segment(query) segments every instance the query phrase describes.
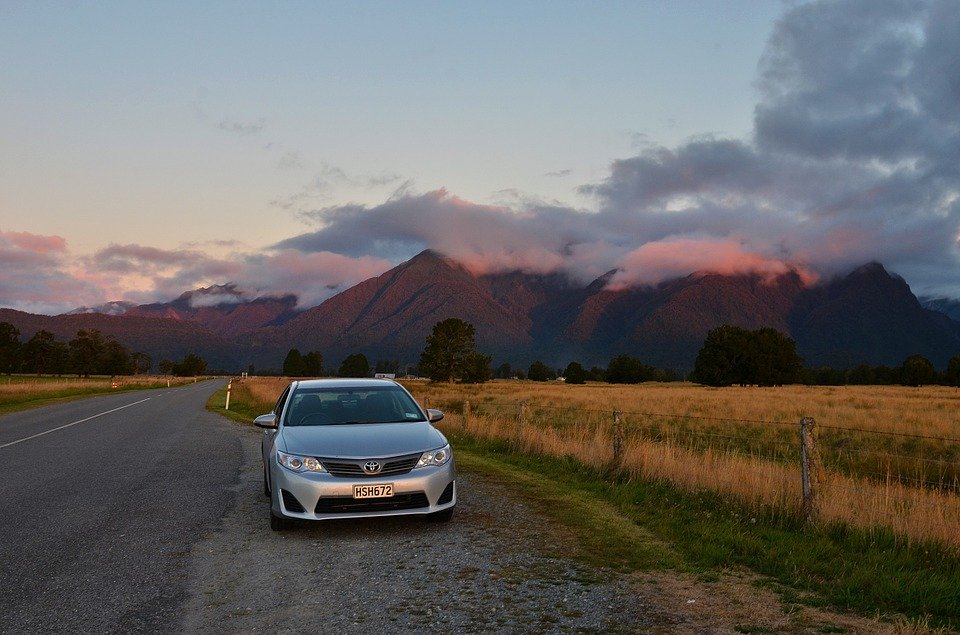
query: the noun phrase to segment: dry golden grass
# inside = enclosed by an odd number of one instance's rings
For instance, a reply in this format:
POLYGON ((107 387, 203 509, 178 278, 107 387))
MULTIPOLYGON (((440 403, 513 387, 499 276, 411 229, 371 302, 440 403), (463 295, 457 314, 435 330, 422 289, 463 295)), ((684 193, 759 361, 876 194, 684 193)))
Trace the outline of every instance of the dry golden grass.
POLYGON ((234 399, 250 404, 251 408, 260 414, 264 414, 271 411, 284 388, 290 383, 290 379, 282 377, 256 377, 254 378, 236 379, 232 381, 232 389, 234 393, 234 399))
MULTIPOLYGON (((480 385, 437 384, 417 381, 404 384, 426 406, 446 410, 442 428, 483 438, 509 441, 524 452, 556 457, 569 457, 603 471, 613 465, 613 409, 622 410, 625 441, 620 469, 631 478, 667 481, 688 491, 716 491, 753 506, 798 513, 802 503, 799 457, 799 420, 806 415, 816 418, 827 470, 819 477, 820 518, 866 528, 885 527, 910 540, 933 540, 960 551, 960 498, 957 487, 925 488, 911 486, 913 479, 955 486, 960 464, 960 430, 960 392, 953 388, 855 387, 710 388, 688 384, 606 385, 495 381, 480 385), (520 401, 526 406, 523 425, 517 415, 520 401)), ((281 378, 252 378, 240 385, 267 413, 289 380, 281 378)))
POLYGON ((709 389, 702 386, 649 384, 637 386, 538 384, 519 382, 498 382, 469 386, 415 382, 407 385, 421 401, 452 412, 443 422, 448 429, 460 429, 476 437, 511 441, 525 452, 575 459, 601 470, 614 463, 612 410, 622 409, 626 440, 621 469, 632 478, 665 480, 688 491, 715 490, 756 507, 769 506, 799 513, 802 498, 799 458, 799 418, 813 415, 821 428, 821 443, 828 468, 819 478, 820 520, 845 522, 857 527, 885 527, 910 540, 933 540, 960 550, 960 499, 955 488, 911 487, 914 479, 949 486, 957 483, 959 445, 960 429, 955 412, 960 396, 955 389, 936 387, 917 389, 897 387, 818 388, 809 387, 709 389), (526 425, 518 425, 517 403, 526 402, 526 425), (471 403, 466 415, 464 401, 471 403), (832 448, 830 439, 842 447, 832 448))
POLYGON ((585 410, 611 411, 616 408, 626 413, 648 413, 681 417, 707 417, 738 420, 781 422, 798 422, 804 415, 834 426, 896 433, 917 434, 955 438, 960 436, 960 391, 955 388, 936 386, 916 388, 893 386, 864 386, 830 387, 790 386, 771 388, 744 387, 714 388, 682 383, 628 385, 590 384, 577 386, 554 382, 495 381, 477 385, 437 384, 418 382, 407 384, 420 396, 440 402, 470 401, 475 404, 525 401, 532 406, 562 406, 585 410))
POLYGON ((7 399, 31 397, 43 398, 45 396, 66 391, 102 390, 111 389, 114 383, 119 387, 150 387, 164 385, 169 381, 172 386, 194 381, 193 378, 173 378, 145 375, 140 376, 96 377, 52 377, 14 376, 0 377, 0 401, 7 399))

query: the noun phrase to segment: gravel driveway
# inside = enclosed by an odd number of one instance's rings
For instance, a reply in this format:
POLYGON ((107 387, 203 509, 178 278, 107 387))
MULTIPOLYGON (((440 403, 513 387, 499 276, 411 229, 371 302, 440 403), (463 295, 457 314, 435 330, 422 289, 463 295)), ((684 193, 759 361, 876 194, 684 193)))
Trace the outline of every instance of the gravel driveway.
POLYGON ((556 554, 563 549, 544 530, 545 520, 509 497, 503 487, 463 473, 459 474, 457 511, 452 522, 438 525, 415 517, 299 524, 290 531, 278 533, 270 531, 268 501, 262 494, 258 431, 238 429, 244 436, 245 458, 235 506, 224 519, 221 529, 196 545, 191 564, 191 599, 183 628, 190 632, 408 632, 430 630, 469 632, 630 631, 644 628, 644 606, 633 594, 627 578, 593 570, 556 554))
POLYGON ((219 529, 196 544, 188 568, 190 597, 181 627, 184 632, 243 633, 321 632, 326 633, 482 632, 487 633, 576 632, 713 633, 759 632, 892 632, 891 624, 784 603, 752 574, 729 572, 709 584, 676 572, 649 572, 630 575, 595 569, 564 556, 564 536, 535 511, 513 498, 505 487, 474 474, 458 475, 458 509, 450 524, 432 524, 415 517, 299 524, 291 530, 278 533, 270 530, 268 503, 262 492, 258 430, 238 426, 233 430, 243 438, 244 462, 233 505, 219 529))

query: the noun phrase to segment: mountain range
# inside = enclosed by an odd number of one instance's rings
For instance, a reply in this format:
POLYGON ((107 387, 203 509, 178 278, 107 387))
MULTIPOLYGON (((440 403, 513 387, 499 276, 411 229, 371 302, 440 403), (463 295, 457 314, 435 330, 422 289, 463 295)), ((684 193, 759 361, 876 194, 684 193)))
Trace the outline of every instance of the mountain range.
POLYGON ((919 301, 904 280, 873 262, 840 277, 808 287, 795 271, 773 278, 756 275, 726 276, 701 272, 653 286, 611 291, 607 283, 613 271, 584 286, 558 274, 540 275, 517 272, 475 275, 456 261, 428 250, 375 278, 368 279, 314 307, 299 311, 295 295, 250 298, 230 284, 187 292, 171 302, 131 306, 110 302, 101 313, 87 307, 61 316, 41 316, 0 308, 0 320, 16 325, 24 341, 42 327, 63 340, 71 339, 79 328, 97 328, 135 350, 149 353, 154 361, 182 358, 188 351, 203 356, 212 367, 233 371, 249 367, 278 370, 288 349, 322 352, 327 367, 336 367, 347 354, 362 352, 371 360, 396 360, 403 366, 416 363, 434 324, 451 316, 474 324, 478 349, 518 368, 538 359, 559 368, 571 361, 604 366, 616 355, 626 354, 658 367, 689 371, 709 329, 726 323, 746 328, 772 327, 791 336, 808 366, 846 368, 861 364, 897 366, 910 354, 923 354, 941 369, 960 349, 960 322, 956 321, 958 303, 942 299, 919 301))

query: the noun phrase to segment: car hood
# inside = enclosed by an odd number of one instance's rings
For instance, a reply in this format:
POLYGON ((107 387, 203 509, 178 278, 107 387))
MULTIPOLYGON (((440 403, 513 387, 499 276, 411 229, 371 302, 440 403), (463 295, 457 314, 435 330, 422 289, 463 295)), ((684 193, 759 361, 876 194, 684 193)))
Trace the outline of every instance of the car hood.
POLYGON ((398 423, 301 426, 283 427, 277 445, 279 449, 289 453, 310 456, 336 458, 375 458, 423 452, 444 446, 447 442, 443 435, 427 422, 402 422, 398 423))

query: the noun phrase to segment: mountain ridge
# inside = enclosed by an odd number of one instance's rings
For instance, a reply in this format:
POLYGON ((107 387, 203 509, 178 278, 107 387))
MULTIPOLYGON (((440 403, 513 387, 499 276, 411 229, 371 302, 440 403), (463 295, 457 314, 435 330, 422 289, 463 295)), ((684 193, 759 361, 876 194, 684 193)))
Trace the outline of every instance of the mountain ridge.
MULTIPOLYGON (((570 361, 603 366, 614 356, 625 353, 649 364, 688 371, 708 331, 724 323, 747 328, 773 327, 793 338, 808 366, 898 365, 910 354, 921 353, 940 367, 960 350, 960 322, 925 306, 913 294, 906 282, 877 263, 868 263, 846 274, 808 287, 794 270, 773 278, 752 274, 729 276, 701 272, 650 286, 613 290, 606 287, 613 271, 583 286, 559 274, 530 274, 517 271, 476 275, 460 262, 428 249, 380 275, 365 280, 311 308, 298 309, 295 295, 249 298, 229 283, 183 294, 173 302, 134 306, 121 316, 102 316, 100 329, 135 349, 153 354, 149 347, 170 351, 186 350, 174 340, 197 344, 199 334, 207 334, 206 350, 224 363, 277 369, 289 348, 320 351, 331 368, 348 354, 363 352, 373 361, 383 358, 414 366, 434 323, 453 316, 474 324, 478 349, 502 361, 523 367, 535 358, 560 368, 570 361)), ((0 312, 0 321, 12 321, 28 339, 32 325, 63 320, 58 335, 73 327, 78 316, 16 316, 18 321, 6 320, 0 312)), ((85 313, 86 324, 97 321, 95 314, 85 313)))

